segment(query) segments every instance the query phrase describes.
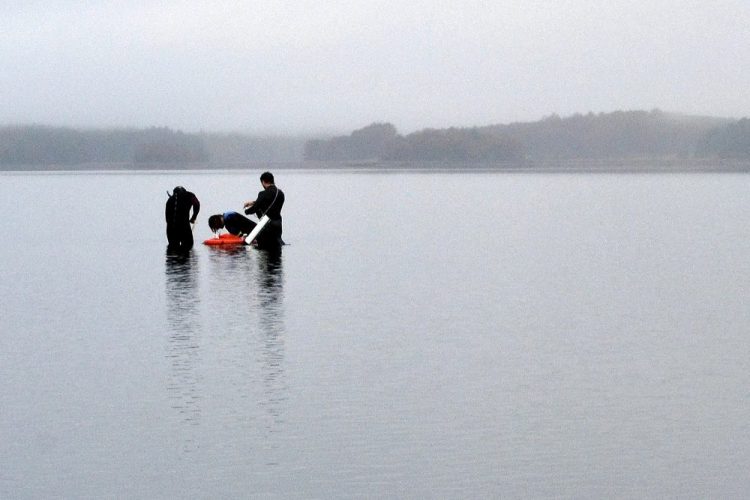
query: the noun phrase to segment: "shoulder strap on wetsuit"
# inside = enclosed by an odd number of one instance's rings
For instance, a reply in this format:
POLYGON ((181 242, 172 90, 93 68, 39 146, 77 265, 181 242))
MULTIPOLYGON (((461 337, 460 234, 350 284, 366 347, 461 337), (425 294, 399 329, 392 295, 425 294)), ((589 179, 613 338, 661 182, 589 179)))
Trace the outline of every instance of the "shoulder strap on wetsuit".
POLYGON ((278 196, 279 191, 278 187, 274 186, 276 190, 274 198, 271 204, 269 204, 268 208, 263 212, 262 216, 265 216, 267 212, 268 212, 275 202, 278 196))

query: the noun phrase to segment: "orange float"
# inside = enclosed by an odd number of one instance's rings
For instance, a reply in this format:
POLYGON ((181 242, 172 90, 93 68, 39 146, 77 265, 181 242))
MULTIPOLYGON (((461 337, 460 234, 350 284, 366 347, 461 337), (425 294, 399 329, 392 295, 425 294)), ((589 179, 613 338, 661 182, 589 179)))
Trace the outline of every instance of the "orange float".
POLYGON ((245 244, 245 239, 239 236, 234 235, 229 233, 222 233, 216 237, 209 239, 205 240, 203 243, 210 246, 231 245, 245 244))

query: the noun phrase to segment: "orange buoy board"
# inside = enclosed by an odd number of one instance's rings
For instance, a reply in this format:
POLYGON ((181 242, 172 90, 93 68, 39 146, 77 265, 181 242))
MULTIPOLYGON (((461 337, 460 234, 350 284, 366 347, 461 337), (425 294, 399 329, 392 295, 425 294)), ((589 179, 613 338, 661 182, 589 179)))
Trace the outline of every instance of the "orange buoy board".
POLYGON ((223 233, 214 238, 208 239, 203 242, 206 245, 212 246, 223 245, 233 245, 244 244, 245 242, 244 238, 228 233, 223 233))

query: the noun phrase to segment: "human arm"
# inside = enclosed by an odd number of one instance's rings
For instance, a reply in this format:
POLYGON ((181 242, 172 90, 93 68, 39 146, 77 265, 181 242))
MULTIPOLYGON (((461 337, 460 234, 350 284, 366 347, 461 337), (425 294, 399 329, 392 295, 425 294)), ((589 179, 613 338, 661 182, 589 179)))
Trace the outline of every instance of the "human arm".
POLYGON ((190 223, 195 223, 197 216, 200 211, 200 203, 198 199, 195 195, 191 193, 192 215, 191 220, 190 218, 190 223))
POLYGON ((257 213, 259 209, 263 206, 262 203, 262 199, 266 194, 265 190, 258 193, 257 199, 253 201, 249 201, 245 202, 244 206, 245 210, 244 211, 246 215, 257 213))
POLYGON ((248 201, 243 204, 245 210, 245 214, 249 214, 254 213, 255 210, 253 208, 255 204, 255 201, 248 201))

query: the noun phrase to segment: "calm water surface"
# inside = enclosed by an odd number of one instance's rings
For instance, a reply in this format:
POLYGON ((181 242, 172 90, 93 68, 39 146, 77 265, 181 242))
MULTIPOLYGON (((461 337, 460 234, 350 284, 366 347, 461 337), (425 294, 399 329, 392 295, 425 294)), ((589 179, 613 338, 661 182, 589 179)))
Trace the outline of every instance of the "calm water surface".
POLYGON ((208 239, 207 216, 239 207, 259 191, 258 172, 0 174, 0 198, 6 242, 0 253, 0 498, 487 498, 491 497, 662 498, 740 498, 750 494, 750 296, 750 176, 727 174, 564 174, 281 171, 275 175, 286 196, 284 231, 288 244, 279 260, 247 247, 230 251, 198 245, 188 257, 167 256, 163 219, 166 192, 179 183, 196 192, 203 203, 195 239, 208 239))

